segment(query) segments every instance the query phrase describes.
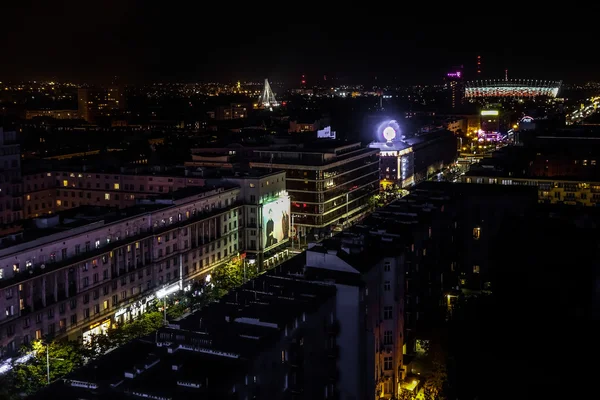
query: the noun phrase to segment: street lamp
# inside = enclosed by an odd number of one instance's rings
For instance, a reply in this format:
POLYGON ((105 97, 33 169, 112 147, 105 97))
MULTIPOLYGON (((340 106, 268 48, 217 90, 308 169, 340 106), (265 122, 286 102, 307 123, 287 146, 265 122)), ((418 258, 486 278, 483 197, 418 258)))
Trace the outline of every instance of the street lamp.
MULTIPOLYGON (((46 342, 42 342, 46 347, 46 351, 47 371, 47 383, 49 386, 51 382, 50 379, 50 364, 49 349, 50 343, 46 342)), ((63 361, 65 360, 62 358, 52 358, 52 360, 56 360, 63 361)))

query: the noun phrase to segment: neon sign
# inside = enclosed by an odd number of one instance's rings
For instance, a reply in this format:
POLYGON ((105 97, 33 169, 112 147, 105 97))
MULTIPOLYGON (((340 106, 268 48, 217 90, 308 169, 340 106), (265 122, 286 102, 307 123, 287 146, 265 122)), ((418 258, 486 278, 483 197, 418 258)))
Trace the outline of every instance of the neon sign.
POLYGON ((391 142, 395 139, 399 138, 400 132, 400 127, 396 120, 388 120, 383 122, 378 126, 377 131, 377 135, 379 138, 383 137, 387 142, 391 142))
POLYGON ((446 75, 449 77, 456 78, 460 78, 462 74, 461 75, 461 71, 457 71, 455 72, 451 72, 446 75))
POLYGON ((528 116, 524 116, 520 121, 520 123, 530 123, 534 121, 534 119, 532 117, 528 116))
POLYGON ((483 110, 482 112, 481 110, 481 115, 484 116, 498 116, 499 114, 500 113, 496 110, 483 110))
POLYGON ((384 138, 388 141, 392 141, 396 136, 396 132, 394 128, 390 126, 388 126, 383 130, 383 134, 384 138))

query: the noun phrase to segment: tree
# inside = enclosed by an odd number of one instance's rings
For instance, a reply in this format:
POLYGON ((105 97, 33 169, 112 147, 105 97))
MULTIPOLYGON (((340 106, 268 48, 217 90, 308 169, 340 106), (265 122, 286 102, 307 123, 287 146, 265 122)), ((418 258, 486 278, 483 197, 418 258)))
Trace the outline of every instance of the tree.
POLYGON ((6 373, 0 376, 0 400, 14 400, 21 399, 20 393, 16 390, 13 375, 12 373, 6 373))
POLYGON ((401 389, 397 397, 398 399, 399 400, 413 400, 415 397, 413 392, 405 389, 401 389))
POLYGON ((439 360, 434 360, 433 362, 431 374, 427 378, 424 385, 425 399, 428 400, 433 400, 442 398, 443 389, 446 383, 447 379, 446 365, 439 360))
POLYGON ((40 341, 35 341, 24 350, 32 354, 32 359, 25 363, 15 364, 10 372, 9 378, 12 383, 14 390, 18 393, 32 394, 47 384, 47 363, 49 363, 50 377, 50 382, 58 379, 84 364, 86 352, 82 345, 77 342, 67 341, 57 341, 46 345, 40 341))
MULTIPOLYGON (((218 290, 225 293, 243 284, 244 280, 244 268, 241 261, 232 261, 216 268, 211 275, 212 277, 211 281, 218 290)), ((251 273, 251 268, 246 268, 246 274, 251 273)), ((246 276, 247 280, 250 277, 246 276)))
POLYGON ((158 311, 152 311, 141 315, 131 322, 118 326, 113 329, 109 329, 106 334, 101 334, 92 336, 87 351, 90 357, 94 358, 102 356, 109 350, 122 345, 134 339, 148 335, 160 328, 163 324, 164 317, 162 312, 158 311))

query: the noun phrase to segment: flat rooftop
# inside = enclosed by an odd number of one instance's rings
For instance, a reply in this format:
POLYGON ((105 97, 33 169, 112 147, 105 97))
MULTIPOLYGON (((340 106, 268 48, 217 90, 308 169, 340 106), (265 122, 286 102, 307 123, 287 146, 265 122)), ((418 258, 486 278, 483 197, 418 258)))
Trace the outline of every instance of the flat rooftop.
POLYGON ((357 142, 358 146, 343 147, 332 149, 326 146, 320 149, 316 148, 292 148, 284 150, 278 149, 259 151, 255 152, 257 157, 250 161, 250 166, 255 167, 258 163, 262 168, 267 164, 277 167, 281 165, 297 165, 317 167, 335 163, 354 157, 364 155, 377 154, 379 150, 367 147, 362 147, 357 142))
MULTIPOLYGON (((231 395, 234 385, 242 383, 258 356, 266 350, 274 348, 285 336, 284 329, 293 327, 294 321, 315 311, 336 294, 336 286, 319 284, 299 279, 295 279, 279 274, 263 274, 184 319, 161 329, 145 338, 128 343, 67 376, 64 382, 57 382, 51 386, 52 395, 62 399, 101 398, 118 399, 128 395, 137 397, 178 399, 221 399, 231 395)), ((35 397, 43 398, 41 393, 35 397)))

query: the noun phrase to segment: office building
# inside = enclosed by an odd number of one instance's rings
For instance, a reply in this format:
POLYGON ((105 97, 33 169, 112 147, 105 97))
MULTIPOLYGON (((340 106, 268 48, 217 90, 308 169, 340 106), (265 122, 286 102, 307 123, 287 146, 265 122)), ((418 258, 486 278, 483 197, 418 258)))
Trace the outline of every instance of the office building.
POLYGON ((21 161, 20 148, 15 131, 8 131, 0 127, 0 234, 3 232, 9 232, 14 229, 14 225, 22 219, 21 182, 21 161))
POLYGON ((379 158, 377 149, 363 148, 360 143, 349 143, 332 140, 324 140, 301 146, 255 151, 255 159, 250 162, 250 166, 275 170, 282 170, 286 172, 286 186, 292 203, 291 212, 294 216, 294 227, 300 236, 313 235, 320 238, 332 231, 335 227, 357 219, 364 215, 369 206, 369 198, 379 191, 379 158))
POLYGON ((392 123, 387 132, 389 140, 381 140, 370 143, 369 148, 380 150, 380 183, 383 188, 393 185, 403 188, 408 187, 427 179, 447 166, 455 162, 457 154, 457 137, 449 130, 439 130, 412 136, 397 137, 392 123))
MULTIPOLYGON (((4 354, 16 351, 23 344, 46 335, 82 339, 100 327, 129 320, 144 310, 144 304, 156 295, 157 291, 174 285, 181 289, 187 281, 203 276, 213 268, 243 254, 245 211, 239 186, 224 181, 219 187, 190 187, 152 198, 138 200, 135 206, 119 210, 96 207, 82 207, 31 221, 33 228, 0 238, 0 309, 6 311, 0 317, 0 345, 4 354)), ((262 268, 264 241, 257 241, 255 251, 258 269, 262 268)), ((280 209, 289 209, 289 205, 280 205, 280 209)))
POLYGON ((446 87, 449 93, 449 104, 451 109, 456 109, 463 105, 465 88, 464 85, 464 77, 463 70, 462 66, 456 68, 451 72, 447 73, 445 79, 446 83, 446 87))
POLYGON ((80 399, 97 393, 105 397, 129 396, 156 399, 274 399, 345 399, 358 398, 342 394, 347 389, 340 386, 337 377, 346 366, 338 362, 342 350, 337 342, 338 325, 335 304, 336 290, 334 286, 318 284, 276 275, 263 275, 229 293, 217 303, 212 304, 184 319, 161 329, 147 341, 134 341, 75 372, 51 387, 53 394, 63 399, 80 399))
POLYGON ((481 115, 480 129, 486 134, 497 133, 500 129, 499 114, 499 110, 482 110, 480 115, 481 115))

